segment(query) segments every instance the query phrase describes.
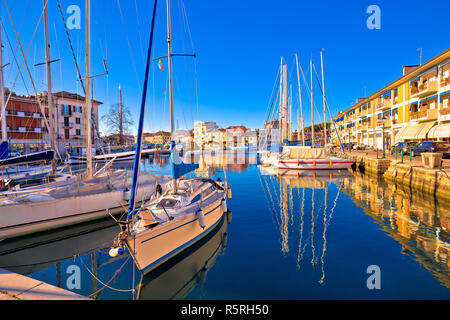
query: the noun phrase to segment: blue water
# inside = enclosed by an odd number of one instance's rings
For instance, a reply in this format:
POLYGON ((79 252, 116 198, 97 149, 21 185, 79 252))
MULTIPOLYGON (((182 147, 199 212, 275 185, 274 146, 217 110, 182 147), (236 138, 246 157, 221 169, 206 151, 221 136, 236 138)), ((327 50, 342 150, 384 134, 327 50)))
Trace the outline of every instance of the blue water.
MULTIPOLYGON (((113 222, 105 220, 0 243, 0 267, 30 276, 67 289, 70 282, 70 266, 80 267, 80 289, 71 289, 80 294, 100 299, 370 299, 448 299, 450 286, 449 265, 449 242, 450 210, 448 204, 387 185, 384 181, 357 173, 340 172, 322 177, 309 173, 291 177, 275 175, 254 164, 228 165, 227 176, 232 188, 232 199, 227 202, 231 212, 207 238, 142 279, 130 257, 111 258, 108 254, 109 246, 119 230, 113 222), (373 265, 379 266, 380 289, 368 289, 367 282, 372 273, 367 273, 367 268, 373 265)), ((162 169, 155 161, 144 159, 142 169, 151 172, 168 173, 167 161, 162 169)))

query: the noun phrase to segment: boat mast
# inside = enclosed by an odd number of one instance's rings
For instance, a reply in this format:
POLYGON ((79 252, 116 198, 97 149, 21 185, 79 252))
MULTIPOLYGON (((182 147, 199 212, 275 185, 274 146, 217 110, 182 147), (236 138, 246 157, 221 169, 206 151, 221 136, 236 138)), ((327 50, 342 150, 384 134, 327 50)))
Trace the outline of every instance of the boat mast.
POLYGON ((313 97, 313 68, 312 59, 311 57, 310 64, 310 68, 311 78, 310 76, 311 82, 311 119, 312 123, 311 130, 311 144, 314 149, 314 116, 313 97))
POLYGON ((170 103, 171 121, 171 138, 173 141, 175 128, 174 127, 174 112, 173 91, 173 85, 172 64, 172 53, 171 32, 171 28, 170 7, 170 0, 167 0, 167 26, 168 40, 167 38, 168 46, 168 54, 169 88, 170 103))
POLYGON ((285 63, 283 66, 283 100, 282 98, 283 104, 283 143, 287 138, 288 140, 288 124, 287 105, 287 66, 285 63))
MULTIPOLYGON (((47 84, 47 101, 49 112, 49 127, 50 145, 52 150, 56 153, 56 145, 54 127, 53 113, 54 109, 52 89, 51 75, 50 46, 49 40, 48 21, 48 0, 43 0, 44 10, 44 19, 45 41, 46 68, 47 84)), ((52 168, 52 174, 54 175, 56 171, 56 168, 55 153, 51 162, 52 168)))
POLYGON ((90 40, 90 0, 86 0, 86 39, 86 49, 85 47, 86 55, 86 92, 85 96, 86 106, 85 110, 86 130, 86 146, 87 168, 87 177, 91 177, 93 172, 92 171, 92 147, 91 128, 92 96, 92 80, 90 75, 91 71, 91 63, 90 40))
MULTIPOLYGON (((1 27, 0 30, 0 100, 1 112, 2 142, 3 142, 7 141, 7 137, 6 118, 6 110, 4 95, 4 89, 3 68, 3 47, 1 39, 1 27)), ((0 19, 0 27, 3 22, 0 19)))
MULTIPOLYGON (((305 145, 304 126, 303 115, 303 113, 302 100, 300 82, 299 71, 298 57, 297 54, 295 54, 296 60, 297 72, 298 84, 299 100, 300 106, 300 110, 302 129, 302 141, 304 147, 305 145)), ((299 124, 298 125, 299 127, 299 124)))
POLYGON ((283 141, 283 57, 281 57, 280 72, 280 100, 279 109, 280 113, 279 130, 279 136, 281 144, 283 141))
POLYGON ((288 117, 289 119, 289 140, 292 141, 292 83, 290 86, 289 103, 289 113, 288 117))
MULTIPOLYGON (((173 91, 173 87, 172 54, 171 29, 170 1, 171 0, 166 0, 167 6, 167 31, 168 53, 168 60, 169 82, 169 90, 170 104, 171 126, 171 152, 173 152, 174 144, 174 133, 175 129, 174 124, 174 110, 173 91)), ((177 190, 177 179, 173 179, 173 190, 176 194, 177 190)))
POLYGON ((137 134, 136 147, 133 169, 133 174, 131 187, 130 194, 130 198, 127 219, 127 221, 134 210, 138 176, 139 172, 139 168, 141 156, 141 151, 143 131, 144 123, 145 109, 149 70, 153 40, 155 17, 157 5, 157 0, 154 1, 149 43, 147 54, 146 66, 145 73, 144 84, 142 92, 142 96, 137 134))
POLYGON ((119 145, 121 145, 122 147, 123 141, 123 115, 122 96, 121 87, 119 84, 119 95, 120 99, 119 106, 119 145))
POLYGON ((320 52, 321 60, 321 65, 322 81, 322 85, 323 103, 324 121, 324 147, 326 151, 327 145, 327 130, 326 123, 327 125, 326 118, 326 105, 325 96, 324 77, 323 62, 323 58, 322 51, 320 52))

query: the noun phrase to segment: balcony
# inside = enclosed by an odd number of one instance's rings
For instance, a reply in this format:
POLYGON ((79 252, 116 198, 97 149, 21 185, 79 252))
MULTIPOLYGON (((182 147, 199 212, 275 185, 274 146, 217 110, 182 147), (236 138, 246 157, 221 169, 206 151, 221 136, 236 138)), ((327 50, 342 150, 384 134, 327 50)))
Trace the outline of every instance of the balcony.
POLYGON ((37 118, 35 119, 41 118, 41 115, 39 113, 29 112, 20 111, 10 110, 6 110, 6 115, 9 116, 22 117, 37 118))
POLYGON ((450 79, 448 78, 444 78, 441 80, 440 87, 442 88, 447 86, 450 85, 450 79))
POLYGON ((387 109, 391 108, 391 100, 389 99, 380 99, 380 101, 377 105, 376 109, 378 110, 387 109))
POLYGON ((411 90, 411 97, 422 97, 430 95, 437 92, 438 90, 438 82, 435 80, 431 81, 431 80, 421 84, 417 87, 412 87, 411 90))
MULTIPOLYGON (((391 126, 391 121, 390 119, 386 119, 385 122, 384 127, 386 128, 390 128, 391 126)), ((379 128, 383 127, 383 121, 381 120, 377 120, 376 125, 377 128, 379 128)))
POLYGON ((46 130, 45 128, 27 127, 21 127, 11 126, 13 127, 8 126, 7 129, 8 132, 25 133, 39 133, 46 132, 46 130))
POLYGON ((419 111, 410 114, 410 120, 422 121, 425 120, 433 120, 437 119, 438 111, 437 109, 427 109, 419 111))

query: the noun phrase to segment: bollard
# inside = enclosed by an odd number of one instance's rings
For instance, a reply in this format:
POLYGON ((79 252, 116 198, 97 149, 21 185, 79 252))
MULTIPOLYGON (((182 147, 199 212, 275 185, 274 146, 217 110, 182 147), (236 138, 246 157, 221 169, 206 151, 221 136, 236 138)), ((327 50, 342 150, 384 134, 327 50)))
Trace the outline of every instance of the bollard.
POLYGON ((397 160, 397 156, 398 150, 396 147, 395 152, 395 160, 397 160))
POLYGON ((401 151, 401 162, 403 165, 403 148, 401 151))

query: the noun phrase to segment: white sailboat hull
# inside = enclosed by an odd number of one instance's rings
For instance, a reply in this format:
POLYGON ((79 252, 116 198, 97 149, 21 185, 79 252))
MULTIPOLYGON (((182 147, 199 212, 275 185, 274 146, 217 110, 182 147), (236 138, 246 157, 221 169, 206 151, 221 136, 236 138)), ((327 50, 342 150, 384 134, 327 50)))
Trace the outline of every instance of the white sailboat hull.
MULTIPOLYGON (((27 197, 43 197, 34 201, 18 201, 4 200, 0 206, 0 239, 10 238, 67 226, 88 221, 107 217, 106 208, 110 207, 110 214, 117 214, 125 211, 129 201, 130 193, 127 186, 121 188, 115 189, 109 191, 105 190, 83 195, 75 195, 53 199, 46 194, 39 193, 27 195, 27 197)), ((136 201, 139 206, 142 201, 148 201, 155 191, 155 182, 140 185, 139 190, 136 194, 136 201)), ((76 181, 72 187, 76 188, 76 181)))
POLYGON ((309 170, 340 170, 349 169, 355 161, 345 159, 337 158, 331 158, 319 159, 294 159, 278 160, 277 167, 281 169, 309 170))
POLYGON ((176 218, 168 223, 163 224, 147 231, 141 232, 134 236, 131 236, 126 240, 128 248, 133 252, 134 259, 141 271, 146 274, 183 250, 201 239, 216 227, 225 213, 222 206, 221 201, 224 197, 218 197, 216 201, 203 208, 205 228, 202 228, 199 219, 195 213, 184 215, 176 218))
MULTIPOLYGON (((135 156, 135 151, 128 151, 124 152, 110 153, 106 154, 93 156, 92 159, 95 162, 107 162, 113 159, 115 159, 115 161, 121 161, 134 160, 135 156)), ((68 159, 69 164, 82 164, 86 163, 86 157, 84 156, 70 156, 69 161, 68 159)), ((142 156, 143 155, 147 154, 156 153, 156 149, 146 149, 141 151, 142 156)))

